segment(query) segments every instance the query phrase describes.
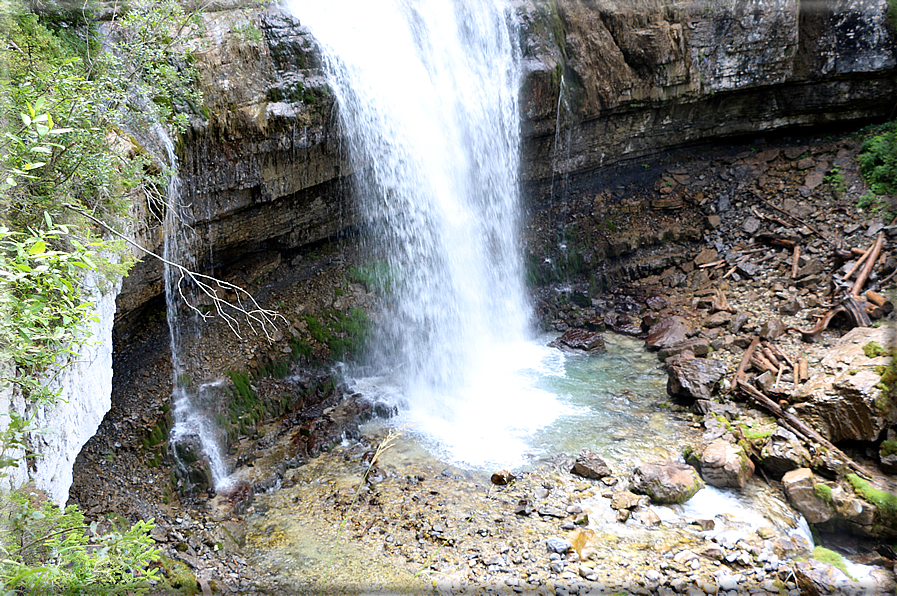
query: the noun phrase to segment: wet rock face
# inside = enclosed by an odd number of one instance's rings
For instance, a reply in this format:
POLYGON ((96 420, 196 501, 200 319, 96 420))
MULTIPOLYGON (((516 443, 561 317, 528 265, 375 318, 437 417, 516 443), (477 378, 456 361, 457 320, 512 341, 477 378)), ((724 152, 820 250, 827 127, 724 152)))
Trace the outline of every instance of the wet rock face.
POLYGON ((545 30, 554 32, 554 43, 528 40, 524 47, 530 69, 521 102, 527 119, 524 175, 530 180, 545 179, 551 172, 578 173, 627 158, 651 154, 659 148, 724 135, 764 131, 783 126, 821 123, 835 114, 847 119, 864 118, 884 109, 895 90, 893 36, 885 23, 885 0, 842 2, 838 6, 793 0, 738 0, 728 3, 649 0, 638 5, 616 0, 559 0, 553 12, 537 1, 522 10, 525 36, 536 35, 545 30), (571 130, 569 158, 551 160, 559 105, 560 71, 573 113, 565 116, 571 130))

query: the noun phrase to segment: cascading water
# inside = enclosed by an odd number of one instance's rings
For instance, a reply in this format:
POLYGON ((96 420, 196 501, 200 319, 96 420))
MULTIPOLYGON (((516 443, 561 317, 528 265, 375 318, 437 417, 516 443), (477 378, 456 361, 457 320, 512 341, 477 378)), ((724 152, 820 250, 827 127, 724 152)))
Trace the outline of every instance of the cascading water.
POLYGON ((168 182, 164 223, 164 275, 167 319, 170 335, 173 386, 172 401, 174 422, 170 437, 181 472, 193 482, 198 481, 203 474, 200 466, 194 466, 192 460, 203 455, 209 466, 213 487, 220 489, 229 484, 229 478, 214 425, 202 407, 203 397, 211 388, 210 384, 196 385, 191 377, 186 355, 195 351, 194 341, 200 337, 195 312, 187 305, 195 302, 193 282, 176 265, 192 271, 196 270, 196 251, 195 234, 191 226, 191 210, 181 203, 179 178, 177 174, 177 162, 172 141, 160 125, 156 125, 156 132, 165 150, 171 172, 168 182))
POLYGON ((357 388, 367 395, 396 402, 414 428, 435 439, 451 460, 518 464, 527 447, 521 439, 559 415, 554 395, 532 388, 534 376, 525 371, 552 366, 544 349, 527 342, 530 311, 525 293, 519 233, 519 130, 518 89, 521 75, 517 33, 509 7, 498 0, 394 0, 374 3, 367 0, 288 0, 287 7, 313 32, 321 47, 350 154, 356 165, 360 210, 372 223, 373 257, 380 260, 381 283, 391 302, 381 322, 366 373, 357 372, 357 388))

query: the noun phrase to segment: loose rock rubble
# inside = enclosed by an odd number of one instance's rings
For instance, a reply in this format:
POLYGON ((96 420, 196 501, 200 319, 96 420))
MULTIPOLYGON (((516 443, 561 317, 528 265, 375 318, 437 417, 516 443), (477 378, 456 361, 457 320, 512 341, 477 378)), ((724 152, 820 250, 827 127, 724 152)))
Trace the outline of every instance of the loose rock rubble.
MULTIPOLYGON (((153 535, 168 556, 186 563, 195 573, 203 593, 318 592, 322 584, 359 593, 371 587, 445 593, 528 592, 563 594, 772 594, 893 592, 892 575, 882 568, 856 583, 830 564, 812 559, 807 543, 784 527, 750 527, 730 519, 683 515, 638 493, 649 461, 636 470, 611 470, 595 452, 549 460, 524 471, 497 471, 498 482, 424 458, 410 464, 372 455, 384 437, 352 437, 341 444, 343 430, 354 427, 363 410, 340 405, 350 396, 333 394, 289 427, 253 422, 234 444, 232 458, 253 494, 242 500, 206 492, 186 497, 172 491, 164 461, 160 468, 140 442, 165 419, 171 389, 166 336, 161 319, 133 331, 118 351, 113 410, 80 456, 71 498, 93 517, 109 512, 158 521, 153 535), (321 425, 319 448, 307 448, 317 419, 321 425), (327 562, 332 545, 349 554, 327 562)), ((848 139, 775 144, 681 156, 608 188, 574 183, 561 211, 548 209, 534 216, 526 234, 530 252, 549 256, 535 265, 537 311, 546 328, 558 331, 558 348, 590 352, 601 349, 601 334, 610 331, 642 338, 669 371, 670 412, 694 418, 690 468, 675 462, 664 463, 689 478, 672 502, 686 500, 703 482, 755 491, 766 480, 822 531, 844 529, 874 537, 881 519, 844 479, 845 462, 753 406, 734 390, 745 352, 757 337, 757 362, 751 361, 743 377, 834 442, 846 439, 874 443, 883 433, 892 439, 894 421, 876 409, 875 374, 891 357, 862 353, 871 341, 887 347, 894 336, 888 327, 848 329, 849 320, 840 314, 820 333, 803 334, 835 306, 833 291, 849 289, 847 274, 860 255, 840 259, 851 248, 867 248, 881 236, 883 247, 868 280, 873 285, 894 270, 894 225, 853 207, 863 187, 855 172, 856 141, 848 139), (824 179, 836 165, 846 188, 838 194, 824 179), (563 256, 553 244, 558 228, 569 233, 563 256), (675 190, 676 205, 654 199, 668 195, 675 190)), ((377 296, 360 283, 345 284, 347 269, 361 260, 352 247, 335 245, 281 262, 253 287, 258 300, 286 312, 289 326, 266 348, 256 335, 243 340, 210 329, 220 339, 196 354, 208 374, 257 369, 290 352, 290 339, 304 337, 313 349, 301 366, 327 355, 327 347, 312 339, 304 314, 361 307, 376 314, 377 296)), ((850 456, 874 471, 874 485, 895 493, 887 461, 897 453, 851 451, 850 456)), ((835 543, 868 563, 888 563, 855 539, 835 543)))

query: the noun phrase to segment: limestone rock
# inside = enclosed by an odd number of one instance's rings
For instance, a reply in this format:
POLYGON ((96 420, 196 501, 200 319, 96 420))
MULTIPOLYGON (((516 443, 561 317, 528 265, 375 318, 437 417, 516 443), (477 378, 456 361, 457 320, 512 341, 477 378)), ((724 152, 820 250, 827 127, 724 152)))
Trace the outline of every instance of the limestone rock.
POLYGON ((670 396, 697 399, 709 399, 719 381, 725 376, 727 368, 725 363, 716 360, 684 357, 684 353, 666 360, 668 376, 667 390, 670 396))
POLYGON ((595 479, 599 479, 613 475, 612 471, 602 458, 588 449, 584 449, 579 454, 571 471, 572 473, 586 478, 595 479))
POLYGON ((888 326, 878 328, 855 328, 842 337, 822 362, 823 371, 815 375, 795 392, 795 407, 799 416, 830 441, 835 443, 845 440, 874 441, 893 420, 897 413, 893 409, 882 408, 881 376, 875 367, 887 365, 890 361, 889 357, 867 358, 861 348, 873 340, 884 346, 893 346, 896 339, 888 326))
POLYGON ((754 464, 741 447, 721 438, 713 441, 704 449, 700 459, 700 469, 703 480, 712 486, 721 487, 743 488, 754 472, 754 464))
POLYGON ((834 515, 831 506, 817 495, 815 487, 816 481, 812 471, 807 468, 800 468, 786 473, 782 479, 783 489, 790 503, 812 524, 816 524, 829 521, 834 515))
POLYGON ((679 462, 669 461, 656 464, 643 464, 634 469, 631 479, 631 492, 647 495, 653 502, 661 504, 678 503, 684 503, 703 487, 704 483, 691 466, 679 462))
POLYGON ((605 344, 603 336, 596 332, 578 328, 573 328, 567 330, 563 335, 550 343, 549 346, 567 352, 587 354, 596 353, 605 351, 605 344))
POLYGON ((695 356, 704 356, 710 352, 710 342, 705 338, 696 338, 687 340, 668 347, 661 348, 658 352, 658 358, 663 361, 672 356, 680 354, 686 351, 690 352, 695 356))
POLYGON ((796 436, 791 432, 781 427, 777 427, 767 440, 761 450, 761 465, 769 474, 778 479, 786 473, 796 469, 809 466, 811 461, 811 455, 796 436))
POLYGON ((677 316, 672 316, 661 320, 651 327, 648 335, 645 340, 646 345, 649 350, 658 350, 665 347, 669 347, 685 341, 687 337, 687 333, 691 331, 691 328, 684 318, 677 316))

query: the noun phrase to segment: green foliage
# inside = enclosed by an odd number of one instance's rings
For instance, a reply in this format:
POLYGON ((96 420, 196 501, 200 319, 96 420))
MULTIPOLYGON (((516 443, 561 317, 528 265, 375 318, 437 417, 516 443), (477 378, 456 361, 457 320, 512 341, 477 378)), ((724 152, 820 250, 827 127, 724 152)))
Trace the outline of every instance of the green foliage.
POLYGON ((893 121, 876 129, 864 140, 858 159, 860 170, 872 192, 877 195, 893 194, 897 192, 897 121, 893 121))
POLYGON ((92 304, 83 294, 80 284, 84 271, 96 271, 98 260, 96 250, 105 246, 104 242, 81 242, 71 237, 67 226, 57 225, 45 214, 45 229, 16 232, 0 227, 0 315, 0 360, 14 363, 17 370, 0 373, 0 383, 17 383, 30 400, 42 403, 52 403, 55 397, 49 389, 43 374, 54 366, 60 358, 74 355, 73 346, 82 344, 88 339, 84 330, 89 322, 97 320, 92 304), (53 250, 52 245, 68 244, 68 250, 53 250))
POLYGON ((5 503, 0 542, 2 557, 0 564, 0 581, 11 594, 58 595, 147 593, 151 582, 159 580, 159 572, 150 565, 159 554, 149 533, 154 526, 153 521, 138 522, 132 527, 122 524, 93 522, 87 525, 82 514, 74 505, 62 510, 48 502, 40 502, 36 495, 22 491, 10 495, 5 503))
POLYGON ((306 315, 305 320, 308 331, 314 341, 327 346, 332 358, 343 358, 354 357, 361 353, 370 336, 371 322, 365 311, 359 308, 353 308, 347 313, 334 310, 328 312, 325 317, 319 318, 312 315, 306 315))
POLYGON ((837 197, 843 196, 847 189, 845 178, 840 172, 839 167, 835 164, 824 177, 823 181, 831 190, 833 194, 837 197))
POLYGON ((367 291, 377 292, 386 295, 392 294, 395 290, 398 279, 398 271, 385 261, 379 260, 375 260, 363 264, 357 267, 352 267, 347 273, 348 280, 363 284, 367 291))

